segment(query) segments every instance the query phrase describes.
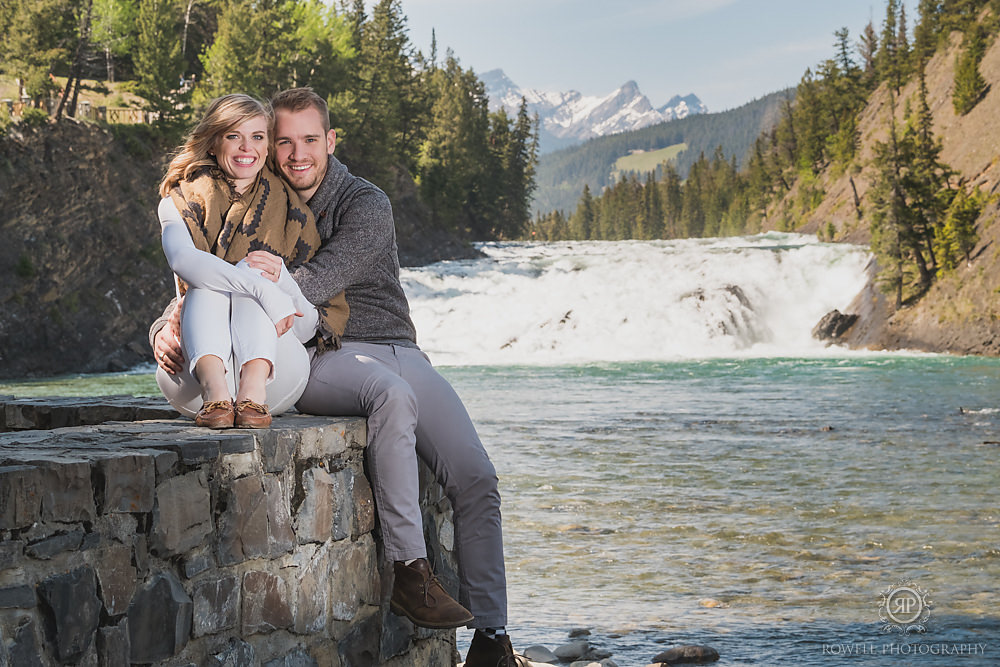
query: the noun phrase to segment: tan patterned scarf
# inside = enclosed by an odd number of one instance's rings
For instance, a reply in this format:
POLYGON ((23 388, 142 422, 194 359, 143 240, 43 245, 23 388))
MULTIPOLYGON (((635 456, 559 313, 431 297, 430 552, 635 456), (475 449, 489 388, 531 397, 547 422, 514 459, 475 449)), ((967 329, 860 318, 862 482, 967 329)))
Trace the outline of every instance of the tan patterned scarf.
MULTIPOLYGON (((284 258, 287 268, 294 268, 311 258, 319 248, 321 242, 313 214, 301 201, 297 194, 266 167, 262 170, 254 184, 239 195, 219 167, 201 169, 188 180, 183 180, 170 191, 171 198, 183 217, 196 247, 234 264, 255 250, 264 250, 284 258)), ((338 348, 350 311, 342 291, 318 308, 322 333, 319 349, 329 347, 338 348)), ((178 278, 182 295, 187 286, 178 278)))

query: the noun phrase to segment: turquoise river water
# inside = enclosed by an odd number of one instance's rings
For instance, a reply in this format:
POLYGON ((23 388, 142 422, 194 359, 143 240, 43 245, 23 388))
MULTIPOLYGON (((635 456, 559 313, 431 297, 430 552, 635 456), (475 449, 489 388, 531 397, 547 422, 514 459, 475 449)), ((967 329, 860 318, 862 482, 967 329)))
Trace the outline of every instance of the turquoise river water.
MULTIPOLYGON (((464 399, 497 466, 502 485, 512 633, 517 648, 539 643, 555 649, 575 626, 591 629, 590 643, 612 652, 617 665, 645 665, 660 650, 682 643, 710 644, 720 652, 723 664, 987 665, 1000 663, 1000 615, 995 608, 1000 577, 1000 462, 1000 359, 924 355, 849 355, 819 358, 755 358, 585 364, 577 366, 470 366, 441 368, 464 399), (882 593, 897 597, 902 588, 919 593, 924 633, 884 629, 882 593)), ((156 393, 148 372, 0 385, 0 393, 50 394, 156 393)), ((470 636, 461 630, 458 641, 463 652, 470 636)))
MULTIPOLYGON (((664 648, 689 642, 716 647, 724 665, 1000 665, 1000 499, 1000 359, 854 352, 825 347, 809 335, 814 323, 834 307, 845 312, 866 281, 867 249, 819 242, 814 237, 773 233, 746 238, 539 244, 483 244, 480 260, 446 262, 401 272, 422 345, 466 402, 501 477, 510 604, 510 631, 516 648, 565 643, 570 628, 588 627, 592 644, 609 651, 619 667, 644 666, 664 648)), ((0 393, 46 395, 157 394, 149 369, 131 374, 0 385, 0 393)), ((463 654, 471 635, 458 633, 463 654)))

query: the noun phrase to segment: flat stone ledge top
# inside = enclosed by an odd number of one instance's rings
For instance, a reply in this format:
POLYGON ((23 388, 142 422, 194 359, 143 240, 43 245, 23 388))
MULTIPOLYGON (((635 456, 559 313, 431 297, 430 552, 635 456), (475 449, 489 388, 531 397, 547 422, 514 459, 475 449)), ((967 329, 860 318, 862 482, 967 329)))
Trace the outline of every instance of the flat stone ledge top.
POLYGON ((153 454, 173 453, 187 465, 197 465, 230 454, 249 453, 259 449, 269 468, 280 469, 292 459, 322 458, 342 453, 349 449, 363 449, 366 444, 366 425, 363 417, 329 417, 295 414, 287 414, 275 418, 270 429, 236 429, 214 430, 194 426, 193 421, 185 418, 109 422, 93 425, 64 427, 44 430, 23 430, 0 433, 0 466, 85 461, 110 458, 135 453, 153 454))
POLYGON ((88 397, 54 397, 20 398, 0 394, 0 431, 48 429, 98 424, 110 421, 132 421, 156 419, 170 419, 179 417, 179 413, 161 397, 136 397, 128 395, 119 395, 88 397))

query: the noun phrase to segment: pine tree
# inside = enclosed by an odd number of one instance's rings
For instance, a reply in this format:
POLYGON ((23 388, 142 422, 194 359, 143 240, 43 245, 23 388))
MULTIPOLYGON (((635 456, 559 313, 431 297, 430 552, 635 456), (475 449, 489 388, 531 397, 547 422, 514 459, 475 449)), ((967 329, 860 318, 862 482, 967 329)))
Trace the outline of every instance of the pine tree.
POLYGON ((842 27, 834 32, 835 39, 836 61, 841 71, 847 76, 853 78, 857 77, 858 69, 851 54, 851 47, 849 31, 847 27, 842 27))
POLYGON ((660 189, 652 172, 647 175, 647 179, 643 187, 645 214, 645 239, 662 239, 664 235, 664 212, 660 189))
POLYGON ((918 71, 925 66, 927 62, 933 54, 936 48, 941 29, 939 0, 920 0, 918 6, 918 20, 914 29, 913 65, 918 71))
POLYGON ((877 59, 878 78, 888 83, 898 95, 904 81, 905 75, 903 59, 906 53, 901 52, 900 35, 900 26, 905 35, 905 25, 900 23, 900 0, 887 0, 885 17, 881 34, 877 59))
POLYGON ((763 219, 766 214, 766 210, 772 194, 773 180, 768 168, 768 159, 766 155, 766 140, 764 136, 759 136, 754 144, 753 150, 747 164, 744 175, 748 204, 751 215, 755 215, 763 219))
POLYGON ((399 0, 380 0, 373 8, 371 18, 362 25, 353 82, 349 85, 355 96, 357 126, 346 128, 346 142, 355 161, 364 165, 363 169, 384 186, 391 189, 388 166, 397 162, 411 169, 415 167, 421 139, 412 135, 412 123, 420 111, 409 106, 410 100, 414 99, 417 81, 411 63, 413 52, 407 33, 406 22, 399 0))
POLYGON ((826 117, 828 110, 820 94, 820 85, 814 77, 810 69, 807 69, 797 89, 794 110, 794 126, 797 130, 795 146, 795 167, 800 170, 807 170, 817 173, 822 168, 824 161, 824 152, 827 129, 826 117))
POLYGON ((265 99, 279 90, 298 86, 311 85, 320 91, 335 89, 345 81, 349 60, 354 56, 349 29, 345 21, 319 0, 231 0, 219 17, 217 30, 212 43, 202 57, 206 79, 199 85, 197 98, 199 102, 234 91, 241 91, 265 99))
POLYGON ((878 34, 872 22, 869 22, 865 27, 862 33, 859 43, 859 51, 862 58, 862 70, 864 78, 870 82, 876 77, 878 56, 878 34))
POLYGON ((899 9, 896 43, 897 56, 897 65, 901 79, 905 81, 911 73, 910 63, 911 57, 911 53, 907 30, 908 29, 905 3, 900 2, 899 9))
POLYGON ((795 167, 799 154, 798 139, 796 128, 796 117, 792 98, 787 96, 783 101, 781 120, 777 126, 773 135, 776 142, 777 156, 782 164, 789 167, 795 167))
POLYGON ((673 164, 665 164, 663 168, 659 185, 664 213, 664 229, 662 237, 667 239, 678 238, 682 235, 681 230, 681 221, 683 202, 681 179, 673 164))
POLYGON ((888 291, 895 291, 897 308, 901 305, 904 284, 911 264, 917 271, 917 290, 922 293, 929 287, 937 268, 942 220, 953 193, 949 188, 950 168, 940 161, 940 142, 934 138, 924 73, 921 69, 915 108, 907 112, 907 123, 901 134, 895 119, 896 97, 890 88, 889 142, 876 142, 874 165, 878 173, 872 187, 872 247, 881 266, 880 278, 888 291))
POLYGON ((72 38, 73 45, 69 76, 54 117, 58 120, 66 109, 69 116, 75 116, 80 85, 90 46, 91 21, 92 13, 92 0, 82 0, 77 9, 76 21, 77 26, 72 38), (67 109, 67 102, 70 98, 71 89, 73 93, 67 109))
POLYGON ((898 138, 898 130, 895 117, 895 92, 890 88, 889 141, 875 143, 873 165, 876 170, 876 176, 871 188, 870 199, 872 203, 871 218, 871 247, 879 264, 878 281, 884 292, 895 294, 895 306, 898 310, 902 305, 903 285, 905 280, 904 263, 904 238, 906 234, 906 204, 902 181, 902 172, 904 159, 898 138))
POLYGON ((971 111, 982 98, 988 89, 988 85, 979 70, 979 65, 984 52, 984 43, 977 26, 974 24, 969 27, 965 37, 963 49, 957 57, 955 69, 955 81, 952 100, 956 114, 964 115, 971 111))
POLYGON ((185 80, 198 81, 204 78, 204 68, 201 58, 204 45, 213 43, 216 34, 220 15, 230 0, 181 0, 182 17, 181 38, 181 52, 184 63, 185 80))
POLYGON ((137 21, 138 29, 134 58, 137 80, 134 91, 146 101, 147 110, 158 113, 162 122, 168 122, 177 116, 178 95, 177 88, 183 69, 179 36, 176 32, 177 5, 171 0, 144 0, 140 5, 137 21))
POLYGON ((589 185, 585 184, 577 207, 569 221, 569 233, 568 238, 583 240, 588 240, 593 238, 594 220, 595 217, 594 202, 589 185))
POLYGON ((978 242, 976 223, 982 208, 982 196, 977 186, 971 195, 967 193, 964 188, 959 188, 948 209, 944 224, 935 240, 935 247, 939 262, 938 270, 939 274, 955 269, 962 259, 969 264, 971 252, 978 242))
POLYGON ((948 186, 951 169, 940 161, 941 143, 933 135, 933 119, 927 99, 928 94, 924 72, 921 70, 915 108, 909 115, 901 141, 905 161, 902 182, 908 206, 907 240, 911 250, 912 257, 918 268, 921 288, 925 289, 930 285, 937 263, 934 251, 934 236, 941 223, 952 193, 948 186))
MULTIPOLYGON (((491 127, 485 92, 482 84, 471 70, 463 70, 449 50, 443 68, 433 70, 428 77, 433 101, 430 120, 417 162, 418 181, 422 199, 429 207, 435 221, 459 232, 486 240, 494 227, 496 213, 487 203, 496 205, 502 169, 489 143, 491 127)), ((491 130, 497 132, 502 125, 496 123, 491 130)))
POLYGON ((497 188, 491 199, 497 214, 492 227, 485 238, 513 238, 519 236, 529 218, 529 210, 535 185, 534 176, 537 159, 537 141, 534 122, 529 114, 526 101, 522 99, 517 115, 512 124, 502 109, 491 115, 491 131, 490 142, 496 174, 488 180, 497 188))
POLYGON ((26 94, 31 97, 35 107, 41 107, 44 99, 58 88, 51 77, 55 71, 68 66, 73 54, 74 38, 78 25, 76 18, 81 4, 75 0, 14 0, 3 8, 7 30, 0 34, 0 47, 4 56, 0 63, 0 68, 10 75, 23 80, 26 94))
POLYGON ((709 168, 707 159, 701 154, 698 160, 692 167, 682 190, 682 206, 678 229, 680 237, 701 237, 705 236, 706 220, 704 205, 704 194, 710 186, 709 168))
POLYGON ((980 0, 940 0, 940 13, 942 30, 947 32, 956 31, 966 32, 975 21, 978 13, 985 3, 980 0))
POLYGON ((116 61, 130 54, 134 46, 136 36, 135 31, 138 8, 137 0, 93 0, 91 42, 103 52, 106 76, 108 82, 114 82, 116 77, 116 61))

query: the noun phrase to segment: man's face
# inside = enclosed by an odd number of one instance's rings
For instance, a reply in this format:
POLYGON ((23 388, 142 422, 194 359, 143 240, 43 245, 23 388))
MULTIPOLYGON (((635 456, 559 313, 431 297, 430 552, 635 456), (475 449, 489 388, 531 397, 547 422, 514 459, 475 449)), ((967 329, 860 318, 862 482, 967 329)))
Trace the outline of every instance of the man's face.
POLYGON ((324 178, 328 165, 328 155, 333 153, 336 141, 335 130, 325 131, 319 110, 311 107, 298 111, 278 110, 276 114, 274 155, 278 170, 297 192, 306 200, 312 197, 324 178))

